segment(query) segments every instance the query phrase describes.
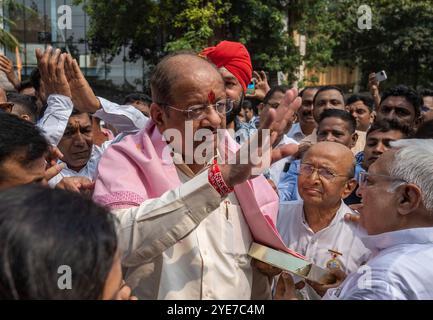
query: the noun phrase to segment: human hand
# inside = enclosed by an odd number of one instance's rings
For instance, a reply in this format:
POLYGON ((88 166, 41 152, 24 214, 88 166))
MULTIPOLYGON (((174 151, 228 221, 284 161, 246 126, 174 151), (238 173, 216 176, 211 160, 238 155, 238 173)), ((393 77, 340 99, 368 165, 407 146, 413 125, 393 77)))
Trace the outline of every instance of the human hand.
POLYGON ((339 287, 346 277, 347 275, 340 269, 337 268, 333 269, 328 269, 330 274, 333 278, 335 282, 328 284, 322 284, 308 280, 305 281, 322 297, 325 295, 326 291, 330 289, 339 287))
POLYGON ((259 260, 253 258, 251 262, 252 266, 259 270, 259 272, 268 276, 269 277, 273 277, 281 273, 282 271, 281 269, 268 264, 259 260))
MULTIPOLYGON (((271 163, 293 154, 298 150, 297 145, 291 144, 274 149, 271 147, 274 143, 284 131, 284 129, 290 120, 292 122, 293 115, 302 103, 295 88, 287 91, 282 101, 277 109, 269 109, 263 116, 260 127, 257 132, 253 137, 243 144, 236 154, 236 160, 235 164, 229 164, 228 160, 219 166, 224 180, 230 188, 245 181, 255 176, 252 169, 259 167, 269 167, 271 163), (268 129, 270 134, 266 134, 268 129)), ((222 154, 228 155, 227 150, 222 154)))
POLYGON ((44 84, 45 90, 47 97, 52 94, 56 94, 63 95, 68 97, 72 96, 70 88, 65 73, 65 61, 67 54, 65 53, 61 53, 60 49, 56 49, 53 53, 53 49, 50 45, 44 52, 39 48, 36 49, 36 56, 38 63, 38 67, 41 76, 41 80, 44 84))
POLYGON ((95 113, 100 107, 100 102, 95 95, 92 89, 82 73, 77 61, 69 55, 66 58, 65 69, 66 75, 72 94, 72 100, 75 108, 82 112, 95 113))
POLYGON ((263 100, 268 92, 269 92, 270 88, 267 78, 266 73, 263 71, 260 72, 260 75, 256 70, 252 73, 254 74, 255 84, 255 90, 253 94, 246 94, 247 99, 248 98, 254 98, 263 101, 263 100))
POLYGON ((3 71, 6 75, 6 76, 9 81, 14 87, 17 91, 19 88, 20 82, 17 78, 15 73, 12 61, 9 59, 4 55, 0 54, 0 71, 3 71))
POLYGON ((358 209, 362 207, 363 206, 362 203, 357 203, 359 204, 353 204, 348 206, 355 212, 346 213, 344 216, 344 219, 346 222, 359 223, 360 217, 360 213, 359 215, 358 209))
POLYGON ((61 180, 55 187, 56 189, 60 189, 65 190, 72 192, 79 193, 86 197, 91 198, 94 188, 94 182, 85 177, 77 176, 73 176, 75 177, 66 177, 61 180))

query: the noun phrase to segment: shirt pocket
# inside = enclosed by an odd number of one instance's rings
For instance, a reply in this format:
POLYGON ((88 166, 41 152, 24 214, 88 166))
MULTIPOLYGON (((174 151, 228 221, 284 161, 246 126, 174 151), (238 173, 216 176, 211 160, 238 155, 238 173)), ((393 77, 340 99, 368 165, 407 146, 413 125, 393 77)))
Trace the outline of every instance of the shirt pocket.
POLYGON ((248 252, 253 240, 251 233, 243 215, 241 207, 225 200, 220 208, 220 212, 225 220, 223 234, 224 249, 225 253, 233 256, 237 259, 239 263, 249 263, 248 252))

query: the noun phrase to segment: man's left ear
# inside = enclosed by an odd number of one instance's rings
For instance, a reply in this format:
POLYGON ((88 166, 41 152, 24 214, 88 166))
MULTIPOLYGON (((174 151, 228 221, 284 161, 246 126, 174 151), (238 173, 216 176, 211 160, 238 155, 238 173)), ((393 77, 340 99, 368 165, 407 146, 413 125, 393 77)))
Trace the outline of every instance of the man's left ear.
POLYGON ((376 116, 376 111, 372 111, 370 115, 370 122, 371 124, 375 122, 377 115, 376 116))
POLYGON ((348 197, 356 188, 357 187, 357 183, 356 179, 353 178, 346 182, 346 185, 342 195, 342 199, 344 199, 348 197))
POLYGON ((358 133, 357 135, 356 130, 352 135, 352 142, 350 148, 353 148, 355 146, 358 139, 358 133))
POLYGON ((397 196, 398 201, 397 208, 398 213, 402 215, 406 215, 411 213, 422 205, 422 193, 419 187, 413 184, 405 184, 396 189, 397 196))

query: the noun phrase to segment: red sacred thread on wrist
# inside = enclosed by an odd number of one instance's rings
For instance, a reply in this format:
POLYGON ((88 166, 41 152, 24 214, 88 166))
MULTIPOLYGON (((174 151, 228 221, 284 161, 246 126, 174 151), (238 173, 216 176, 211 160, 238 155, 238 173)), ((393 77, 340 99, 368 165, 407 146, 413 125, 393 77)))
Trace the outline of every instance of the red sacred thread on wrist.
POLYGON ((222 197, 232 192, 234 189, 230 187, 226 184, 224 180, 216 159, 215 159, 212 166, 211 166, 209 170, 208 177, 209 182, 216 190, 222 197))

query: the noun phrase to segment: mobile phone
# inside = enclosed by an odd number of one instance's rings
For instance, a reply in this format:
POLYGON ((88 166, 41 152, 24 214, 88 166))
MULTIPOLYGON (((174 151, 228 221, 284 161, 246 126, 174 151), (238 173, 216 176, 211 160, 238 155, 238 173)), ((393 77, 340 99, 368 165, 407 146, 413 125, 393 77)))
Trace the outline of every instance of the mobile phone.
POLYGON ((380 82, 386 80, 387 78, 386 72, 383 70, 375 74, 375 76, 378 82, 380 82))
POLYGON ((252 81, 248 84, 246 93, 252 95, 255 93, 255 84, 254 80, 252 81))

